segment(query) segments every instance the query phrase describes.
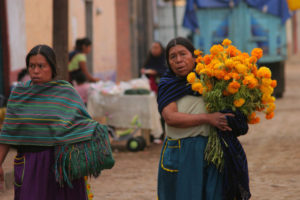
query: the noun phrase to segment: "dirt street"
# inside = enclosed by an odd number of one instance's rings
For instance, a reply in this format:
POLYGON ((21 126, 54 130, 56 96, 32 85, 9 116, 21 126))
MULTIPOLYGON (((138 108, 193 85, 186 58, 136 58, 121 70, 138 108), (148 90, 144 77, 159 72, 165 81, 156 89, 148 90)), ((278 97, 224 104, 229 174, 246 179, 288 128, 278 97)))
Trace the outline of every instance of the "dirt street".
MULTIPOLYGON (((248 158, 249 171, 250 175, 250 187, 252 194, 251 200, 293 200, 300 199, 300 113, 300 60, 297 65, 295 61, 290 61, 286 66, 286 90, 284 94, 284 98, 278 99, 276 103, 277 108, 275 114, 275 119, 266 121, 261 115, 261 123, 257 125, 251 125, 250 130, 247 135, 240 137, 248 158)), ((156 200, 156 191, 157 169, 161 145, 153 144, 151 147, 141 152, 133 153, 121 149, 115 150, 114 154, 116 161, 115 167, 111 170, 103 171, 102 175, 96 179, 91 179, 91 184, 95 200, 156 200)), ((11 190, 4 194, 0 194, 0 199, 13 199, 13 191, 11 190)))

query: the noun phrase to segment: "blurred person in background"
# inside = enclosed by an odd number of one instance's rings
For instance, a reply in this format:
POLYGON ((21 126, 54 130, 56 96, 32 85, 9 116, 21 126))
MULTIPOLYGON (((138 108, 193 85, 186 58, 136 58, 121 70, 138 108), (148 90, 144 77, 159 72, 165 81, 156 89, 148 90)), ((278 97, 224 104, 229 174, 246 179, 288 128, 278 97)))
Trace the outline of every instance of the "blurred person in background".
POLYGON ((141 73, 146 75, 149 80, 151 90, 155 92, 157 95, 158 87, 158 83, 160 78, 165 72, 167 68, 166 65, 165 58, 164 49, 161 43, 159 42, 153 42, 151 46, 151 48, 148 54, 144 65, 142 69, 141 68, 141 73))
POLYGON ((86 77, 83 73, 78 73, 75 78, 74 87, 79 94, 85 104, 86 105, 87 105, 88 97, 88 92, 90 85, 89 81, 88 83, 86 77))
POLYGON ((90 82, 96 82, 100 80, 100 79, 94 77, 88 72, 87 63, 87 59, 86 55, 91 52, 91 47, 92 43, 90 39, 86 38, 81 38, 83 39, 78 39, 76 40, 75 49, 71 52, 69 54, 69 65, 68 63, 69 79, 70 83, 74 83, 73 82, 76 78, 77 74, 83 73, 86 77, 86 79, 90 82))

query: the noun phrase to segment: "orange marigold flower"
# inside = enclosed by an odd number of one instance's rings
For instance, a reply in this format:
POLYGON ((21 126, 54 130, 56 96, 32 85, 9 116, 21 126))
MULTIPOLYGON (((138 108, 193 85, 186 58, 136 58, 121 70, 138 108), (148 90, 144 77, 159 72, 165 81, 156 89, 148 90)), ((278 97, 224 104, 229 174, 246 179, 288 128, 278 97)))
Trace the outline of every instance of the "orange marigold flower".
POLYGON ((239 80, 240 78, 239 74, 234 72, 229 74, 231 75, 231 77, 236 80, 239 80))
POLYGON ((234 106, 236 107, 240 107, 245 103, 245 99, 241 98, 234 100, 234 106))
POLYGON ((242 54, 241 52, 239 56, 241 60, 245 62, 246 59, 250 57, 248 53, 244 52, 242 54))
POLYGON ((226 90, 225 90, 221 93, 225 96, 229 96, 231 94, 226 90))
POLYGON ((248 69, 247 66, 246 66, 243 64, 239 64, 235 66, 236 69, 238 73, 243 74, 245 74, 246 73, 248 69))
POLYGON ((233 81, 230 83, 229 84, 227 88, 227 90, 230 94, 234 94, 237 93, 240 87, 240 84, 238 82, 234 81, 233 81))
POLYGON ((260 48, 254 48, 251 53, 251 55, 257 58, 258 59, 260 59, 263 55, 263 50, 260 48))
POLYGON ((248 116, 248 123, 251 124, 256 124, 260 122, 260 118, 258 117, 256 117, 256 113, 254 112, 253 112, 249 115, 248 116))
POLYGON ((199 74, 201 70, 205 68, 205 65, 201 63, 198 63, 196 66, 195 70, 197 74, 198 73, 199 74))
POLYGON ((255 56, 251 56, 249 59, 249 62, 252 63, 256 63, 257 62, 257 58, 255 56))
POLYGON ((229 46, 232 42, 232 41, 226 38, 226 39, 223 40, 222 45, 225 46, 229 46))
POLYGON ((193 91, 197 91, 197 92, 204 87, 203 86, 200 82, 196 82, 191 84, 193 85, 191 87, 193 91))
POLYGON ((269 95, 269 96, 273 93, 274 89, 270 86, 261 85, 260 88, 261 92, 264 94, 269 95))
POLYGON ((225 79, 226 81, 231 79, 231 78, 227 73, 224 77, 224 81, 225 79))
POLYGON ((91 185, 90 184, 86 184, 87 191, 88 190, 92 189, 91 188, 91 185))
POLYGON ((206 88, 207 86, 208 91, 210 91, 213 87, 212 83, 208 80, 205 82, 206 88))
POLYGON ((250 75, 248 76, 246 76, 243 81, 243 84, 247 86, 247 87, 251 89, 256 87, 258 84, 258 80, 252 76, 250 75))
POLYGON ((257 76, 260 78, 264 78, 262 77, 267 78, 271 78, 271 70, 268 68, 264 66, 262 67, 260 67, 257 72, 257 76))
POLYGON ((252 119, 256 117, 256 113, 254 112, 252 112, 249 116, 248 114, 248 119, 252 119))
POLYGON ((273 112, 266 114, 266 119, 268 119, 268 120, 273 118, 274 116, 274 112, 273 112))
POLYGON ((230 44, 226 50, 225 48, 226 53, 231 57, 233 57, 237 55, 238 55, 239 51, 235 46, 231 45, 230 44))
POLYGON ((232 59, 226 59, 225 62, 225 66, 230 69, 232 69, 234 67, 234 63, 232 59))
POLYGON ((277 81, 276 80, 272 80, 271 85, 272 88, 275 88, 277 85, 277 81))
POLYGON ((213 45, 210 50, 210 51, 212 55, 216 55, 224 50, 223 46, 219 44, 217 45, 213 45))
POLYGON ((187 82, 190 83, 194 83, 196 78, 196 76, 195 72, 192 72, 188 74, 187 78, 187 82))
POLYGON ((198 50, 194 50, 194 55, 197 56, 202 54, 202 51, 201 51, 197 49, 198 50))
POLYGON ((262 78, 262 85, 267 86, 271 86, 272 80, 269 78, 262 78))
POLYGON ((254 124, 256 124, 260 122, 260 118, 258 117, 257 116, 254 120, 254 124))
POLYGON ((88 199, 90 200, 94 198, 94 196, 91 192, 89 195, 88 193, 88 199))
POLYGON ((202 63, 203 59, 203 57, 202 56, 198 56, 196 59, 196 63, 202 63))
POLYGON ((274 111, 276 107, 277 106, 273 103, 269 103, 267 108, 266 111, 268 113, 274 112, 274 111))
POLYGON ((257 66, 256 65, 252 65, 251 69, 251 73, 252 72, 254 76, 257 76, 257 66))
POLYGON ((206 54, 203 58, 205 64, 208 65, 211 61, 212 60, 211 56, 207 55, 206 54))
POLYGON ((214 71, 214 75, 218 80, 219 78, 219 80, 224 78, 225 74, 226 73, 222 70, 216 70, 214 71))
POLYGON ((275 100, 276 99, 269 94, 263 93, 265 94, 263 94, 261 99, 263 104, 270 103, 270 102, 274 102, 275 100))

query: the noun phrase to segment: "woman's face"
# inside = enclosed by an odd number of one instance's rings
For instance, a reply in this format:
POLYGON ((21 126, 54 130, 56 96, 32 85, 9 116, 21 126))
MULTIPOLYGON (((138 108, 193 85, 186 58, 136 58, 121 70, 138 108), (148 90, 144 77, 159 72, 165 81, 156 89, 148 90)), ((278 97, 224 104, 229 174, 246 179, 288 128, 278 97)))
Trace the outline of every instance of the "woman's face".
POLYGON ((195 63, 195 59, 190 51, 185 47, 181 45, 177 45, 175 46, 170 48, 169 53, 169 64, 173 72, 177 75, 181 77, 185 77, 186 76, 194 69, 195 63))
POLYGON ((82 52, 86 54, 90 53, 91 49, 91 45, 83 45, 82 48, 82 52))
POLYGON ((52 80, 52 70, 49 64, 44 56, 40 54, 38 54, 30 57, 29 62, 28 71, 33 84, 39 84, 46 83, 52 80))
POLYGON ((162 48, 161 48, 160 44, 156 43, 153 43, 151 47, 151 53, 152 55, 158 57, 156 56, 160 56, 162 52, 162 48))

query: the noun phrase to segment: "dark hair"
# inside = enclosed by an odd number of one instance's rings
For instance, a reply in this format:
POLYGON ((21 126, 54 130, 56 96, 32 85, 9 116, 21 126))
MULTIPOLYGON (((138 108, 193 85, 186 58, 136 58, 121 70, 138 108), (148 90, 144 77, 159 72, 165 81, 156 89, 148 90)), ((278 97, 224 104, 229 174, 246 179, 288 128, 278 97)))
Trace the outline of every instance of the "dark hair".
POLYGON ((76 39, 75 46, 75 50, 80 51, 81 49, 81 45, 82 47, 81 42, 82 44, 81 40, 82 39, 76 39))
MULTIPOLYGON (((162 51, 161 53, 164 54, 165 49, 164 48, 161 42, 157 41, 154 41, 152 44, 156 43, 159 44, 160 47, 162 51)), ((150 52, 151 54, 151 49, 150 52)))
POLYGON ((52 78, 55 78, 57 74, 57 69, 56 56, 52 48, 46 45, 38 45, 34 47, 33 47, 27 55, 26 58, 26 67, 28 71, 30 57, 33 56, 40 54, 40 55, 44 56, 50 66, 52 70, 52 78))
POLYGON ((20 81, 22 81, 22 80, 28 73, 28 71, 26 67, 25 69, 22 69, 18 74, 17 79, 18 83, 20 81))
POLYGON ((90 39, 88 38, 80 38, 76 40, 75 46, 75 50, 80 51, 84 50, 83 49, 83 46, 90 46, 92 43, 90 39))
MULTIPOLYGON (((145 61, 143 65, 144 68, 150 60, 153 59, 154 56, 152 55, 151 48, 149 49, 151 50, 149 50, 145 61)), ((160 43, 162 42, 156 41, 155 41, 151 44, 153 45, 155 43, 159 44, 159 45, 161 49, 161 55, 157 57, 161 57, 162 56, 164 60, 165 58, 165 54, 164 56, 165 50, 162 44, 160 43)))
POLYGON ((190 51, 193 56, 194 57, 195 57, 194 52, 195 49, 193 45, 188 39, 182 37, 178 37, 173 39, 167 44, 166 51, 166 58, 168 67, 170 68, 169 61, 169 52, 171 48, 177 45, 181 45, 185 47, 188 51, 190 51))
POLYGON ((76 74, 75 79, 75 80, 78 85, 85 83, 87 80, 86 76, 84 76, 86 75, 81 72, 80 72, 76 74))

